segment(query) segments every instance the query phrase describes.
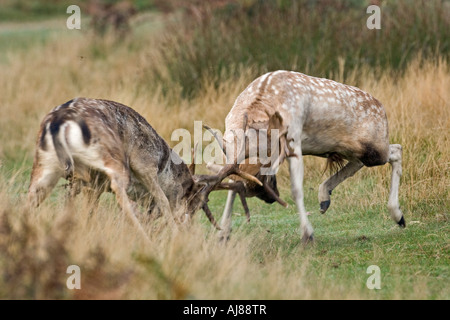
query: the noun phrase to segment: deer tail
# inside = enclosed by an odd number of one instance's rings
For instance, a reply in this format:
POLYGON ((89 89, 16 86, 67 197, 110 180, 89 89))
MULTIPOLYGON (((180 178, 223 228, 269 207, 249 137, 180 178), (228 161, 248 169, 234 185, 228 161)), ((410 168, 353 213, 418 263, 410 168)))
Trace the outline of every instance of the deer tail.
POLYGON ((50 131, 52 139, 56 154, 61 165, 64 169, 66 177, 73 175, 74 167, 74 161, 68 147, 64 132, 65 128, 64 123, 57 121, 53 121, 50 125, 50 131))
POLYGON ((327 171, 331 172, 330 173, 330 174, 334 174, 343 168, 345 164, 345 160, 342 157, 342 156, 336 153, 331 153, 327 158, 326 164, 324 170, 322 174, 323 174, 327 171))

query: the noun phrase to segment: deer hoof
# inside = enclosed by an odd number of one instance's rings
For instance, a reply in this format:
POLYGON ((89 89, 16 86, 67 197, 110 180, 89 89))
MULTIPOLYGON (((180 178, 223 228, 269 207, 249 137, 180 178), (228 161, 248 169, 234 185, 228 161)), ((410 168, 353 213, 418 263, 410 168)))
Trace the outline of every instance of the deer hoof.
POLYGON ((309 235, 307 235, 305 234, 302 238, 302 244, 304 245, 313 244, 314 242, 314 236, 313 234, 309 235))
POLYGON ((231 232, 233 230, 229 229, 221 229, 218 235, 218 239, 219 243, 227 243, 229 241, 231 232))
POLYGON ((405 220, 403 216, 402 216, 400 220, 397 222, 398 224, 401 228, 405 228, 406 226, 405 220))
POLYGON ((330 205, 331 201, 332 200, 325 200, 327 201, 322 201, 320 204, 320 211, 322 214, 326 212, 330 205))

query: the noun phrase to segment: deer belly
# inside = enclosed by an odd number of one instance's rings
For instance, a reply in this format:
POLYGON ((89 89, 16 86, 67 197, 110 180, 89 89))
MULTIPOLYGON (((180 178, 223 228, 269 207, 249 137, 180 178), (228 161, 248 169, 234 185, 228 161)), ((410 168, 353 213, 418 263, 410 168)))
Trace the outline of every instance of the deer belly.
POLYGON ((306 134, 302 134, 301 144, 302 154, 305 155, 321 155, 336 151, 336 147, 331 139, 329 139, 325 136, 326 137, 320 136, 313 136, 306 134))
POLYGON ((338 153, 345 157, 352 155, 361 147, 353 135, 348 133, 342 129, 336 128, 319 130, 315 128, 309 131, 306 127, 302 132, 301 137, 301 147, 303 155, 311 155, 324 156, 331 153, 338 153))

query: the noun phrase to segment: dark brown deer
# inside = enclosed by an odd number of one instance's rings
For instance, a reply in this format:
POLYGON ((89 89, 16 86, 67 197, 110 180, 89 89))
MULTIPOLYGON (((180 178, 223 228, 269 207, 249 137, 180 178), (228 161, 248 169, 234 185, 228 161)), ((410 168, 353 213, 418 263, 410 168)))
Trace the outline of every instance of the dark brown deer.
MULTIPOLYGON (((68 179, 73 187, 71 193, 76 196, 81 186, 88 188, 96 199, 105 191, 113 191, 119 204, 131 222, 147 238, 145 233, 136 216, 137 212, 136 202, 145 205, 152 214, 171 213, 177 221, 190 217, 202 207, 212 224, 216 225, 207 204, 209 193, 220 186, 228 186, 221 181, 231 174, 236 174, 256 182, 261 183, 254 177, 241 171, 237 165, 229 165, 216 176, 196 175, 194 165, 188 167, 158 134, 144 118, 131 108, 113 101, 82 98, 76 98, 53 109, 43 120, 40 127, 28 195, 29 203, 34 206, 38 206, 54 187, 60 178, 68 179)), ((235 185, 228 185, 230 189, 235 189, 235 185)))

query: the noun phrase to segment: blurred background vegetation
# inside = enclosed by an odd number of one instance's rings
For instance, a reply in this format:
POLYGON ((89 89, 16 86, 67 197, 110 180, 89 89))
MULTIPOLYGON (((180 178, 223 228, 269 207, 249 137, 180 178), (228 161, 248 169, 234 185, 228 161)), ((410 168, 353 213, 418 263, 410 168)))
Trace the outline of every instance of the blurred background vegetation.
POLYGON ((156 66, 143 70, 147 75, 142 80, 160 85, 164 93, 169 95, 180 94, 182 98, 194 98, 201 88, 204 81, 211 82, 217 87, 223 80, 239 76, 243 67, 252 69, 255 77, 265 72, 280 69, 296 70, 315 76, 343 79, 347 73, 362 66, 367 66, 382 69, 388 67, 401 72, 410 61, 419 54, 424 58, 432 58, 440 55, 449 58, 450 2, 446 0, 389 0, 385 1, 331 0, 184 0, 84 1, 48 0, 39 1, 0 0, 0 21, 30 21, 52 17, 67 17, 66 8, 71 4, 78 4, 82 10, 82 17, 86 13, 92 17, 91 27, 96 27, 96 31, 103 34, 108 24, 115 24, 114 19, 107 20, 99 27, 94 21, 100 21, 99 14, 116 10, 116 15, 125 15, 126 8, 132 7, 135 11, 123 20, 124 25, 137 20, 135 26, 145 22, 145 18, 139 18, 139 13, 158 12, 163 14, 166 27, 164 38, 159 48, 163 64, 168 67, 162 70, 156 66), (381 7, 381 30, 367 30, 366 23, 369 16, 365 10, 371 3, 381 7))
MULTIPOLYGON (((122 1, 106 0, 93 1, 91 0, 82 0, 80 1, 74 0, 0 0, 0 22, 13 21, 21 22, 30 21, 36 21, 59 17, 60 18, 67 17, 66 10, 69 5, 77 5, 82 8, 86 8, 86 6, 94 4, 101 5, 112 5, 122 1)), ((142 11, 154 9, 156 8, 152 0, 135 0, 130 1, 137 10, 142 11)))
MULTIPOLYGON (((448 57, 450 21, 448 1, 381 1, 381 30, 367 30, 366 21, 369 16, 365 11, 370 1, 328 0, 313 1, 269 0, 267 1, 219 1, 223 4, 215 7, 207 2, 201 9, 184 11, 182 27, 176 22, 173 27, 175 35, 170 38, 162 50, 166 51, 167 64, 171 66, 168 77, 164 81, 179 83, 183 85, 183 95, 189 96, 194 95, 199 89, 197 79, 206 78, 219 84, 223 79, 239 75, 241 66, 252 66, 256 75, 273 70, 282 69, 297 70, 314 76, 327 77, 343 72, 349 72, 356 67, 365 66, 403 70, 409 61, 419 53, 426 57, 442 54, 448 57), (345 60, 345 68, 341 65, 345 60)), ((183 1, 172 1, 178 3, 183 1)))

